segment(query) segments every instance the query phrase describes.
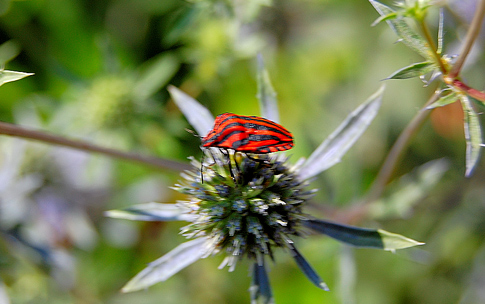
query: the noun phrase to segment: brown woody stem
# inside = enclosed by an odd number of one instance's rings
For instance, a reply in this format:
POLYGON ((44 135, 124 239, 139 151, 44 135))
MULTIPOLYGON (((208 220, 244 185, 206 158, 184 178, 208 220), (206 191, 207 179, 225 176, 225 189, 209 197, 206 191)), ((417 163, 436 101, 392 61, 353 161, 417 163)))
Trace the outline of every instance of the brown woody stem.
POLYGON ((477 6, 475 10, 475 14, 473 18, 469 28, 461 51, 455 63, 447 76, 451 78, 455 78, 459 75, 465 61, 471 49, 479 34, 485 15, 485 0, 481 0, 477 2, 477 6))
POLYGON ((51 144, 75 149, 90 152, 102 154, 111 157, 135 162, 139 163, 160 169, 168 169, 178 171, 189 170, 192 166, 181 162, 149 156, 140 155, 135 153, 119 151, 115 149, 107 148, 91 144, 83 141, 67 139, 61 136, 50 134, 44 132, 27 129, 10 123, 0 122, 0 134, 38 141, 51 144))

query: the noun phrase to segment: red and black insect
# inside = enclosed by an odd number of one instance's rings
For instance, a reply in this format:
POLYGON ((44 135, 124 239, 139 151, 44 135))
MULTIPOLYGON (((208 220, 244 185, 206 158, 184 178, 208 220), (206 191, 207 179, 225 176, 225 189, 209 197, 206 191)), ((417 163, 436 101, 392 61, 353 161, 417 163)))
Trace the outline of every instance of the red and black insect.
POLYGON ((259 154, 263 154, 291 149, 294 146, 292 134, 284 127, 270 120, 261 117, 253 116, 246 116, 229 113, 224 113, 216 117, 213 129, 202 139, 202 147, 215 147, 225 149, 232 149, 238 152, 259 154))

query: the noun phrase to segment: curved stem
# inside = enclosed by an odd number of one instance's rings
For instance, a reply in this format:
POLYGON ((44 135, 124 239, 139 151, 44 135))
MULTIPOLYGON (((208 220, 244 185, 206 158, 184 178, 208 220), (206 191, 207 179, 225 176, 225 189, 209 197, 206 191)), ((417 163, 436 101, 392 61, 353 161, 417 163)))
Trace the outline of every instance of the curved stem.
POLYGON ((451 85, 455 88, 460 90, 470 96, 480 101, 485 102, 485 93, 483 92, 470 87, 461 81, 456 79, 455 79, 451 82, 450 86, 451 85))
POLYGON ((114 149, 97 146, 83 141, 67 139, 61 136, 49 134, 44 132, 26 129, 17 125, 3 122, 0 122, 0 134, 38 141, 55 145, 67 147, 88 152, 92 152, 102 154, 110 157, 127 160, 162 169, 169 169, 177 171, 189 170, 191 166, 187 164, 176 161, 141 155, 135 153, 125 152, 114 149))
POLYGON ((448 77, 452 78, 456 78, 459 74, 468 55, 473 45, 479 34, 485 15, 485 0, 479 0, 479 1, 475 10, 475 14, 471 23, 464 42, 462 50, 459 55, 448 76, 448 77))
POLYGON ((435 92, 431 98, 426 103, 423 107, 414 117, 404 130, 401 133, 388 154, 373 184, 366 197, 365 202, 368 203, 373 201, 380 197, 385 188, 385 187, 390 180, 397 164, 410 141, 423 124, 431 112, 425 109, 440 97, 440 92, 435 92))

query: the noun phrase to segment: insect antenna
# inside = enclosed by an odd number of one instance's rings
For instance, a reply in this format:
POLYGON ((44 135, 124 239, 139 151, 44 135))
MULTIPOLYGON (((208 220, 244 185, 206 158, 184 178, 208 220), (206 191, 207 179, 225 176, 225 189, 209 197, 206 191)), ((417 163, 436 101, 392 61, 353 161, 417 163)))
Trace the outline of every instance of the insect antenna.
POLYGON ((185 128, 185 132, 186 131, 196 137, 200 139, 204 137, 199 135, 195 132, 196 131, 186 128, 185 128))

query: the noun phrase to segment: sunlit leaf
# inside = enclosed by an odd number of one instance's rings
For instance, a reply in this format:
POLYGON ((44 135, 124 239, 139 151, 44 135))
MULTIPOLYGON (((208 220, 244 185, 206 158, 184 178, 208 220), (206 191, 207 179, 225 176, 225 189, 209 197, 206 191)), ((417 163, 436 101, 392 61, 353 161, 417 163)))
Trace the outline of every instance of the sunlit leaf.
POLYGON ((393 233, 380 229, 377 230, 381 238, 384 245, 384 250, 390 251, 394 251, 398 249, 403 249, 421 245, 423 245, 426 243, 419 242, 401 235, 393 233))
POLYGON ((180 63, 175 55, 165 52, 146 63, 140 73, 139 77, 136 81, 134 88, 134 95, 137 100, 143 100, 151 96, 167 84, 179 68, 180 63))
POLYGON ((301 179, 307 179, 312 177, 329 168, 339 162, 343 156, 363 133, 376 115, 380 107, 384 86, 383 86, 365 102, 350 114, 338 128, 316 149, 302 166, 299 172, 301 179))
POLYGON ((0 86, 8 82, 12 82, 26 77, 29 76, 33 75, 33 73, 27 73, 14 71, 4 70, 0 70, 0 86))
POLYGON ((439 98, 439 99, 426 108, 428 110, 433 109, 439 107, 445 106, 455 102, 459 100, 460 97, 454 92, 452 92, 448 94, 439 98))
POLYGON ((261 54, 258 54, 258 73, 257 75, 258 91, 257 95, 260 105, 262 116, 275 122, 279 122, 279 116, 277 100, 276 95, 277 95, 271 83, 270 79, 269 74, 264 65, 264 62, 261 54))
POLYGON ((371 205, 370 212, 374 218, 386 218, 405 217, 409 215, 412 207, 428 195, 430 190, 435 187, 449 167, 449 162, 445 159, 437 159, 424 164, 412 172, 401 177, 397 183, 393 183, 389 188, 390 195, 375 202, 371 205))
POLYGON ((105 216, 113 218, 132 220, 143 221, 191 221, 193 217, 188 214, 180 207, 174 204, 165 204, 161 203, 151 202, 152 203, 141 204, 135 205, 131 207, 123 209, 111 210, 105 212, 105 216))
POLYGON ((182 112, 188 121, 200 136, 204 136, 212 129, 214 122, 214 118, 208 109, 203 106, 196 100, 190 96, 186 94, 177 88, 173 86, 169 86, 168 89, 174 101, 182 112))
MULTIPOLYGON (((385 20, 389 25, 396 33, 402 42, 407 46, 422 55, 423 57, 432 61, 433 55, 427 42, 413 29, 412 29, 402 17, 398 18, 385 20)), ((391 14, 396 13, 393 9, 377 1, 369 0, 376 10, 381 16, 386 16, 391 14)))
POLYGON ((473 173, 473 171, 478 163, 480 156, 482 140, 482 133, 479 121, 478 115, 473 108, 470 100, 467 95, 462 95, 460 98, 462 106, 464 113, 464 126, 466 145, 466 169, 465 176, 468 177, 473 173))
POLYGON ((263 304, 274 304, 274 301, 271 288, 264 261, 264 258, 261 265, 257 262, 253 262, 252 276, 252 280, 251 285, 249 289, 251 297, 251 304, 256 304, 259 298, 261 299, 263 304))
POLYGON ((290 246, 291 253, 296 262, 301 270, 314 285, 326 291, 330 291, 328 287, 316 272, 306 260, 292 244, 289 244, 290 246))
POLYGON ((424 244, 405 237, 400 235, 391 233, 383 230, 377 229, 362 228, 339 224, 334 223, 322 220, 318 220, 307 220, 302 223, 307 227, 316 232, 324 234, 347 244, 358 247, 382 249, 391 251, 424 244))
POLYGON ((435 66, 430 62, 421 62, 419 63, 415 63, 406 67, 403 68, 395 72, 385 79, 405 79, 422 76, 434 70, 435 66))
POLYGON ((183 243, 162 257, 149 264, 147 267, 140 272, 133 278, 122 288, 122 292, 130 292, 143 289, 162 281, 166 280, 184 268, 203 257, 206 253, 204 249, 205 247, 206 238, 198 238, 193 240, 183 243))

